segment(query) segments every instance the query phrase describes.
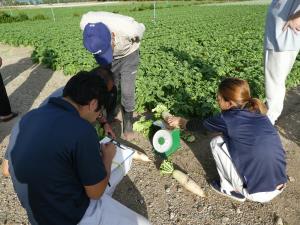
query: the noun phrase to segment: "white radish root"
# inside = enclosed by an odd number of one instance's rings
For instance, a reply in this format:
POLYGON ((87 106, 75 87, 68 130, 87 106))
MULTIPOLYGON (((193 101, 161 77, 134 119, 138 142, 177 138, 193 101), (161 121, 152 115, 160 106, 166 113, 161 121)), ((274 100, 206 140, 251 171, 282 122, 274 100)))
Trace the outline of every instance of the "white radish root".
POLYGON ((165 174, 172 174, 173 178, 177 180, 182 186, 191 192, 201 197, 206 197, 205 193, 204 192, 196 182, 191 179, 188 175, 178 170, 174 169, 173 163, 169 160, 164 160, 160 166, 160 172, 162 175, 165 174))
POLYGON ((204 192, 199 185, 186 174, 180 171, 175 169, 172 174, 173 178, 174 178, 185 188, 195 194, 201 197, 206 197, 205 193, 204 192))
POLYGON ((148 156, 143 153, 136 151, 135 151, 133 155, 133 159, 147 162, 151 161, 148 156))
POLYGON ((165 111, 166 112, 162 112, 162 117, 166 122, 169 116, 170 118, 172 116, 169 112, 165 111))

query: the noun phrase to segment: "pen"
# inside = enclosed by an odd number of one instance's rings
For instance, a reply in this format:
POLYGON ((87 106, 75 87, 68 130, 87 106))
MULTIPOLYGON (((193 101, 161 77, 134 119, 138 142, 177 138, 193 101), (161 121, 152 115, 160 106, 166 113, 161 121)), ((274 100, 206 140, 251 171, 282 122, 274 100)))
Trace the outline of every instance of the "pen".
POLYGON ((112 143, 118 147, 122 149, 125 149, 120 143, 112 138, 111 138, 110 142, 112 143))

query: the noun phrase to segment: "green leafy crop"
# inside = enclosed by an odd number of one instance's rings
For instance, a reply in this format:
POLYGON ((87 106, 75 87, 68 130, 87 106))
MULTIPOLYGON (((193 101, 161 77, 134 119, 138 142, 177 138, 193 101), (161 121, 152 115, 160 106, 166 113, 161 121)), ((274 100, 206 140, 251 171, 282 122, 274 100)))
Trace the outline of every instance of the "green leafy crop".
MULTIPOLYGON (((267 6, 259 5, 203 6, 188 4, 180 7, 158 7, 154 22, 152 8, 145 5, 142 10, 134 10, 132 5, 65 9, 55 9, 56 21, 51 20, 27 21, 16 23, 12 26, 6 23, 0 24, 0 41, 14 45, 29 45, 35 48, 32 56, 35 61, 43 63, 55 70, 63 70, 65 74, 72 75, 81 70, 87 70, 95 67, 96 63, 92 55, 85 50, 82 43, 82 33, 79 28, 80 16, 91 10, 114 11, 134 17, 138 21, 145 24, 146 30, 140 49, 141 57, 136 84, 136 111, 150 110, 162 102, 174 115, 205 117, 219 111, 215 99, 216 92, 219 82, 225 77, 239 77, 248 80, 254 97, 264 98, 263 51, 263 44, 264 26, 267 6)), ((289 88, 300 84, 300 63, 298 58, 293 70, 289 76, 287 83, 289 88)), ((47 17, 51 18, 51 13, 45 14, 47 17)), ((36 13, 45 13, 40 10, 36 13)))

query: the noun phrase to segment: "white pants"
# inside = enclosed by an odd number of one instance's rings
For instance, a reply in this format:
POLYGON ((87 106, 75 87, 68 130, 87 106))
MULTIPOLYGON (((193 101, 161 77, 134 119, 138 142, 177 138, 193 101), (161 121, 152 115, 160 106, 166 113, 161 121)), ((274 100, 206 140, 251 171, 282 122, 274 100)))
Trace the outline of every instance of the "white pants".
POLYGON ((147 219, 140 215, 123 205, 118 202, 111 197, 116 187, 123 178, 130 170, 132 160, 132 156, 121 165, 111 173, 110 180, 110 188, 108 185, 102 197, 98 200, 90 200, 90 203, 83 217, 78 225, 139 225, 150 225, 150 223, 147 219))
POLYGON ((292 51, 276 52, 272 50, 265 50, 264 62, 265 78, 265 87, 267 104, 269 109, 267 115, 272 123, 273 125, 280 115, 283 109, 283 105, 286 91, 285 84, 286 79, 292 68, 296 58, 299 51, 292 51))
MULTIPOLYGON (((111 186, 106 188, 105 192, 102 197, 98 200, 90 200, 90 204, 85 213, 79 224, 80 225, 150 225, 150 223, 147 219, 131 210, 118 202, 111 197, 116 187, 123 178, 130 170, 132 159, 132 155, 119 167, 112 172, 110 178, 110 182, 111 186)), ((26 209, 30 223, 30 224, 35 225, 39 224, 35 220, 29 203, 28 194, 28 189, 27 184, 23 184, 18 181, 15 176, 12 164, 10 158, 9 163, 10 172, 14 187, 17 193, 19 199, 23 207, 26 209)))
POLYGON ((88 208, 85 214, 82 219, 78 225, 150 225, 150 222, 142 216, 136 213, 125 206, 121 204, 115 200, 110 196, 105 194, 98 200, 91 200, 88 208))
POLYGON ((276 190, 269 192, 262 192, 251 194, 250 195, 244 187, 243 189, 243 182, 235 167, 233 163, 226 144, 221 136, 216 136, 218 137, 213 138, 210 144, 213 156, 216 163, 218 173, 220 177, 221 190, 227 190, 225 192, 236 191, 244 195, 249 200, 263 203, 271 200, 283 191, 281 190, 276 190))

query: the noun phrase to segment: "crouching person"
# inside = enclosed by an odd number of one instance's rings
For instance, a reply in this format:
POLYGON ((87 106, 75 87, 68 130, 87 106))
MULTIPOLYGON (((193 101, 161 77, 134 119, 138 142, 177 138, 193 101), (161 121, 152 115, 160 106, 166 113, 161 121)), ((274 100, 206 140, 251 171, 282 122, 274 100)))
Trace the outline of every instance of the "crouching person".
POLYGON ((110 143, 100 146, 96 132, 92 124, 101 114, 104 101, 107 96, 107 87, 101 78, 88 72, 80 72, 69 80, 63 91, 63 96, 50 98, 47 104, 24 115, 17 125, 13 128, 8 149, 9 168, 15 190, 22 205, 26 210, 31 224, 53 225, 84 224, 115 225, 119 224, 146 225, 150 224, 146 219, 116 201, 105 192, 110 179, 115 180, 110 176, 112 161, 116 151, 114 145, 110 143))
POLYGON ((216 132, 221 132, 223 136, 218 136, 212 139, 210 145, 220 179, 212 182, 211 187, 216 191, 221 194, 239 201, 244 201, 247 199, 258 202, 268 202, 281 193, 287 183, 285 153, 278 134, 266 115, 266 108, 264 104, 257 99, 251 97, 248 83, 243 80, 235 78, 226 78, 219 86, 217 94, 217 100, 222 112, 216 116, 203 121, 197 120, 192 120, 188 121, 180 117, 169 117, 168 121, 170 125, 184 128, 191 131, 199 131, 203 129, 216 132))

